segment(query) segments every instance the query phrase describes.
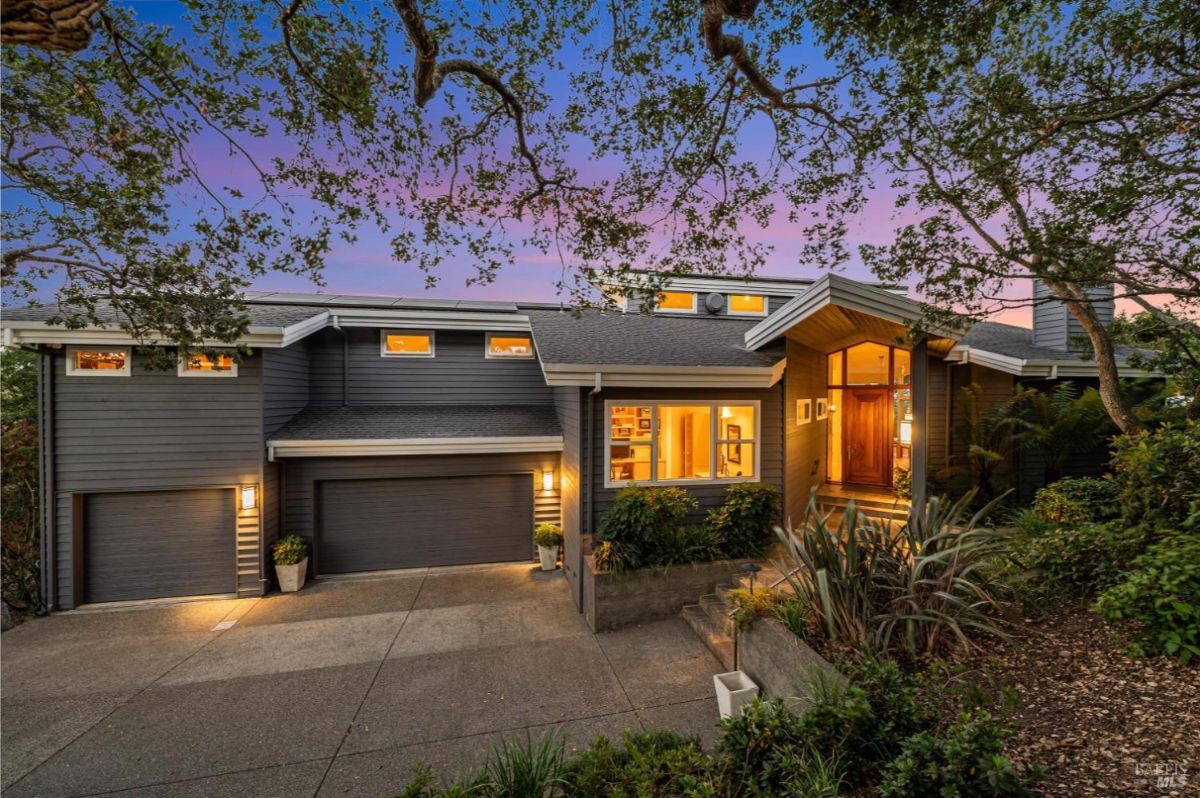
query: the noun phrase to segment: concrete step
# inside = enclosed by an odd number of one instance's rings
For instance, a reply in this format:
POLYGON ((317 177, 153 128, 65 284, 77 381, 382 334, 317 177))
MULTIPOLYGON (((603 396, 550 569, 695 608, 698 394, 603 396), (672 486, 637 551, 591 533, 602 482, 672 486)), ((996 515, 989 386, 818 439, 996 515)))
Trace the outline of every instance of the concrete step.
POLYGON ((718 660, 726 670, 732 670, 734 659, 732 638, 723 632, 710 615, 699 605, 686 605, 682 611, 682 616, 701 640, 718 660))
MULTIPOLYGON (((906 503, 893 503, 875 500, 856 500, 853 501, 859 513, 873 518, 881 518, 891 520, 907 520, 909 507, 906 503)), ((833 514, 830 519, 830 523, 837 523, 841 518, 850 501, 844 497, 826 497, 818 496, 818 503, 827 511, 833 510, 833 514)))
POLYGON ((733 607, 716 593, 700 596, 699 603, 700 608, 706 612, 715 625, 728 635, 732 634, 732 626, 729 613, 733 607))

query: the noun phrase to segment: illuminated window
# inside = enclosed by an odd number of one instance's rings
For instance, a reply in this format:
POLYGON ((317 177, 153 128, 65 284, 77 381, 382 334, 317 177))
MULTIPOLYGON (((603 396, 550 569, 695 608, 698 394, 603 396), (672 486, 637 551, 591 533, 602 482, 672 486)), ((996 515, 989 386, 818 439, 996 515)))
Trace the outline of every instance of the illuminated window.
POLYGON ((731 295, 728 297, 729 305, 729 313, 733 315, 766 315, 766 297, 762 295, 731 295))
POLYGON ((632 404, 610 401, 605 404, 609 421, 606 451, 607 485, 611 487, 628 484, 662 484, 756 480, 758 473, 758 426, 759 402, 723 406, 720 402, 644 402, 632 404))
POLYGON ((194 353, 181 358, 178 365, 178 375, 182 377, 237 377, 237 364, 231 354, 217 353, 215 357, 202 353, 194 353))
POLYGON ((488 333, 485 353, 487 358, 513 358, 524 359, 533 358, 534 352, 531 336, 527 335, 514 335, 495 333, 488 333))
POLYGON ((903 385, 911 384, 911 354, 908 350, 894 349, 894 372, 893 383, 903 385))
POLYGON ((656 309, 660 311, 673 312, 696 312, 696 294, 691 292, 684 292, 666 291, 658 294, 656 309))
POLYGON ((846 383, 851 385, 860 384, 889 384, 889 357, 891 348, 885 345, 867 342, 846 349, 846 383))
POLYGON ((129 347, 106 347, 102 349, 75 347, 67 347, 66 375, 71 376, 129 376, 131 372, 131 351, 129 347))
POLYGON ((389 357, 434 357, 434 333, 430 331, 412 331, 386 330, 381 332, 381 355, 389 357))

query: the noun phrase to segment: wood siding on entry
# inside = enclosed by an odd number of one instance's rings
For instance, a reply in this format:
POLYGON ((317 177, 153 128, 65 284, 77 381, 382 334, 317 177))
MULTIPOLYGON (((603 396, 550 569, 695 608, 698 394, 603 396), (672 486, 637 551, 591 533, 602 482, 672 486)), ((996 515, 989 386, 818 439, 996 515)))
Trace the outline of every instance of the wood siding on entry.
POLYGON ((784 428, 787 484, 785 489, 784 520, 797 524, 801 522, 813 488, 823 486, 827 473, 827 454, 826 445, 829 420, 816 420, 816 399, 827 398, 827 356, 789 339, 787 346, 787 370, 785 375, 784 428), (803 425, 797 424, 797 400, 808 399, 812 405, 812 421, 803 425))

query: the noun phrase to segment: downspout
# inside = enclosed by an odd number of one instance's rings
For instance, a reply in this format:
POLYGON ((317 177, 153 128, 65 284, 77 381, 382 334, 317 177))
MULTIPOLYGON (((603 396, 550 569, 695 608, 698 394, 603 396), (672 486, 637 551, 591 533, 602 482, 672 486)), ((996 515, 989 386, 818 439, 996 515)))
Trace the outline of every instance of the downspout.
MULTIPOLYGON (((594 386, 588 394, 587 425, 584 450, 585 460, 585 476, 583 484, 586 491, 585 509, 583 515, 589 535, 593 525, 593 501, 594 487, 593 483, 594 441, 594 397, 599 394, 602 388, 602 372, 596 371, 594 377, 594 386)), ((578 564, 581 584, 585 566, 585 558, 584 547, 581 542, 579 549, 579 560, 578 564)), ((581 596, 581 605, 584 603, 581 596)))
POLYGON ((54 609, 57 586, 55 554, 56 548, 55 524, 56 520, 54 436, 53 425, 53 387, 54 371, 52 355, 39 351, 38 364, 38 428, 40 448, 40 480, 39 491, 41 530, 40 541, 41 611, 46 614, 54 609))
POLYGON ((349 349, 348 336, 345 330, 341 328, 338 315, 331 315, 331 326, 342 335, 342 407, 348 406, 349 402, 348 372, 349 364, 349 349))

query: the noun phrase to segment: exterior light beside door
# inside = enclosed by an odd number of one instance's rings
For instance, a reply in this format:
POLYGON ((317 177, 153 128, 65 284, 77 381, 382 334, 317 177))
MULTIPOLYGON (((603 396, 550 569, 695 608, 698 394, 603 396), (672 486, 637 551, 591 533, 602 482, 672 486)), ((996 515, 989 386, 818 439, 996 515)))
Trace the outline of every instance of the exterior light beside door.
POLYGON ((911 445, 912 441, 912 421, 911 416, 906 416, 904 420, 901 421, 899 426, 900 438, 900 443, 904 445, 911 445))
POLYGON ((241 487, 241 497, 240 504, 242 510, 253 510, 256 506, 256 495, 257 491, 255 485, 250 485, 241 487))
POLYGON ((548 492, 553 489, 553 470, 544 470, 542 473, 542 490, 548 492))

